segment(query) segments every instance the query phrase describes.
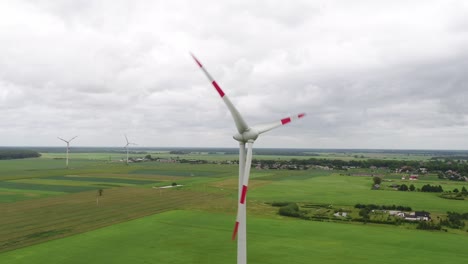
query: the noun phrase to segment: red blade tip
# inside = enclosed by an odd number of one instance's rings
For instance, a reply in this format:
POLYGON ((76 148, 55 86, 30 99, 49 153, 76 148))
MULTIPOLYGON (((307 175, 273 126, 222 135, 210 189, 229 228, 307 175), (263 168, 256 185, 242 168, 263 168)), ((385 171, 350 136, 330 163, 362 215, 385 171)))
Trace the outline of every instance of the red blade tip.
POLYGON ((224 92, 222 90, 216 82, 216 80, 215 82, 213 79, 212 84, 217 91, 218 93, 221 97, 222 98, 225 96, 224 92))
POLYGON ((190 54, 195 61, 198 65, 200 67, 202 67, 202 65, 194 55, 195 54, 191 53, 190 54))
POLYGON ((236 221, 235 226, 232 237, 232 240, 235 240, 238 230, 239 222, 236 221))
POLYGON ((289 117, 287 118, 281 119, 282 126, 283 125, 284 125, 290 122, 291 122, 291 118, 289 117))
POLYGON ((243 185, 241 195, 240 203, 243 204, 244 204, 246 199, 247 189, 248 187, 245 185, 243 185))

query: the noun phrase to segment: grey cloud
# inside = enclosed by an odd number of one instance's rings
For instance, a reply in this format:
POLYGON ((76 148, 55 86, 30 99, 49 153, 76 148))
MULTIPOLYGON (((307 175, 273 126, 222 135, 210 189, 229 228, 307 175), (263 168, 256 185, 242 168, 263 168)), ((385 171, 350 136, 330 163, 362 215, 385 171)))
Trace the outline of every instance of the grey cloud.
POLYGON ((422 5, 415 2, 399 1, 386 3, 371 1, 299 1, 287 4, 282 1, 214 1, 201 5, 188 1, 120 1, 18 1, 8 4, 0 3, 0 115, 5 126, 0 131, 0 138, 10 139, 0 145, 58 145, 55 135, 81 135, 77 145, 121 145, 122 133, 129 133, 141 146, 233 146, 237 144, 231 137, 235 130, 230 114, 212 87, 191 59, 188 52, 193 51, 212 74, 250 124, 267 122, 301 112, 308 112, 307 118, 283 128, 273 131, 257 142, 262 147, 397 148, 468 148, 468 143, 463 143, 468 120, 466 74, 468 51, 467 17, 468 7, 464 1, 427 1, 422 5))

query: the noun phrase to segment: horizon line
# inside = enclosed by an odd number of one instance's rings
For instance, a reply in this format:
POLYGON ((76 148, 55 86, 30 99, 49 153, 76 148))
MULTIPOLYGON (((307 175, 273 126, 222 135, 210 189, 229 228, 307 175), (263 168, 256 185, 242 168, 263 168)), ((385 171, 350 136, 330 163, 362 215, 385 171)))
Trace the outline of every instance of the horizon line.
MULTIPOLYGON (((365 151, 447 151, 464 152, 468 152, 468 149, 435 149, 402 148, 313 148, 307 147, 303 148, 289 147, 258 147, 254 149, 278 149, 289 150, 319 150, 342 151, 360 150, 365 151)), ((188 147, 172 146, 168 147, 158 146, 136 146, 131 149, 239 149, 236 147, 188 147)), ((12 148, 64 148, 60 145, 54 146, 47 146, 0 146, 1 149, 12 148)), ((126 148, 123 146, 70 146, 70 148, 98 148, 102 149, 109 148, 126 148)))

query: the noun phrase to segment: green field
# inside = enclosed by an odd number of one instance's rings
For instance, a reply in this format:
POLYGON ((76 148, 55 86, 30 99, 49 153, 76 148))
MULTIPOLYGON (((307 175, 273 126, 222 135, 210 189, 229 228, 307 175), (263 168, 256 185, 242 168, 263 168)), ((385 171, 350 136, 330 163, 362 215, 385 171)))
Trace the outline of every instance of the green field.
MULTIPOLYGON (((338 174, 333 174, 326 176, 317 176, 306 179, 297 180, 302 172, 298 175, 284 176, 282 181, 274 181, 267 185, 262 186, 249 193, 249 199, 253 199, 265 201, 290 201, 303 202, 322 203, 336 205, 353 206, 358 203, 391 205, 393 204, 410 206, 415 210, 423 210, 444 213, 448 211, 468 212, 468 201, 462 201, 441 199, 437 194, 433 193, 407 192, 402 192, 390 190, 371 190, 370 187, 372 181, 370 177, 362 177, 342 176, 338 174)), ((452 181, 446 184, 451 187, 454 186, 452 181)), ((262 178, 252 180, 254 183, 262 178)), ((418 182, 415 186, 419 186, 423 184, 418 182)))
POLYGON ((19 201, 26 200, 30 199, 43 198, 51 196, 64 194, 65 193, 59 192, 50 192, 44 191, 24 190, 12 189, 4 188, 0 188, 0 203, 14 202, 19 201))
MULTIPOLYGON (((156 263, 235 263, 236 243, 230 240, 233 215, 186 211, 170 211, 58 240, 52 241, 5 253, 0 256, 0 263, 156 263)), ((248 260, 252 263, 374 263, 449 263, 463 263, 468 256, 465 246, 468 242, 468 236, 450 235, 439 233, 397 229, 377 226, 352 225, 305 221, 281 220, 253 217, 248 221, 248 260)))
MULTIPOLYGON (((414 154, 392 153, 366 152, 309 152, 304 153, 313 155, 268 155, 255 153, 255 149, 254 151, 255 159, 262 160, 275 160, 280 159, 284 160, 297 159, 307 159, 311 158, 324 159, 353 160, 379 159, 398 160, 412 160, 423 161, 431 159, 434 155, 424 154, 414 154)), ((186 154, 170 154, 169 151, 149 151, 145 154, 129 153, 129 157, 141 157, 150 154, 153 158, 172 159, 184 159, 188 160, 195 159, 199 159, 213 161, 238 160, 238 154, 211 153, 207 152, 193 152, 186 154)), ((86 160, 116 161, 126 158, 126 154, 122 149, 122 153, 109 152, 111 153, 71 153, 70 157, 75 159, 86 160)), ((42 153, 43 158, 52 159, 56 159, 63 161, 65 154, 63 153, 42 153)))
MULTIPOLYGON (((230 240, 237 204, 237 165, 144 162, 127 165, 116 160, 122 154, 94 153, 76 153, 71 156, 70 169, 64 169, 63 153, 46 153, 41 158, 18 160, 0 161, 0 263, 234 263, 236 255, 236 243, 230 240), (183 186, 164 189, 157 188, 174 184, 183 186), (98 196, 98 189, 104 189, 103 196, 98 196)), ((441 199, 437 193, 403 192, 392 190, 388 184, 413 184, 418 188, 425 184, 442 185, 445 190, 468 187, 467 183, 440 180, 433 175, 423 177, 418 181, 403 181, 399 174, 386 173, 381 190, 371 190, 372 177, 351 176, 341 171, 328 171, 315 169, 301 170, 259 170, 252 168, 248 195, 248 239, 249 263, 399 263, 403 262, 430 263, 459 263, 468 257, 464 247, 468 239, 467 228, 442 231, 424 231, 415 229, 415 225, 405 224, 399 226, 335 221, 321 222, 278 216, 278 208, 268 205, 275 201, 286 201, 307 204, 331 205, 335 208, 352 208, 356 204, 405 205, 417 210, 424 210, 441 217, 448 211, 463 213, 468 212, 468 200, 441 199)), ((196 154, 194 158, 216 161, 236 159, 236 155, 196 154)), ((342 154, 320 153, 336 157, 342 154)), ((286 159, 291 157, 262 156, 286 159)), ((362 169, 363 174, 371 172, 362 169)))
POLYGON ((50 191, 53 192, 71 192, 69 193, 86 191, 94 189, 98 189, 98 187, 82 186, 57 185, 48 185, 42 184, 26 183, 9 181, 2 181, 4 182, 0 182, 0 188, 14 189, 27 190, 50 191))
POLYGON ((41 179, 45 179, 60 180, 71 181, 96 182, 103 183, 101 182, 110 183, 115 183, 134 184, 148 184, 155 183, 155 181, 143 180, 138 179, 122 178, 108 178, 102 177, 72 176, 53 176, 51 177, 46 177, 41 179))
POLYGON ((185 207, 195 203, 204 203, 213 199, 222 199, 223 194, 198 192, 176 189, 163 189, 122 187, 105 190, 103 195, 97 200, 96 192, 83 192, 40 199, 34 199, 18 202, 0 204, 2 215, 0 219, 0 251, 16 248, 35 243, 87 231, 144 216, 185 207))

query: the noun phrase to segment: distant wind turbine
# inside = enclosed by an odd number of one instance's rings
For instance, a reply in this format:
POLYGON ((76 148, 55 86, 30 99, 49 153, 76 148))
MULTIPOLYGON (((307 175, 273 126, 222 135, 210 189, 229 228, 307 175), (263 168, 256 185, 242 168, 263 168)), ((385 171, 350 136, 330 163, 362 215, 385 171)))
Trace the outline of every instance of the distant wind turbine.
POLYGON ((76 136, 72 138, 68 140, 68 141, 59 137, 57 138, 63 141, 67 144, 66 151, 66 166, 68 170, 69 166, 69 156, 70 142, 78 136, 76 136))
POLYGON ((253 144, 259 135, 275 128, 289 123, 293 120, 301 118, 306 115, 303 113, 293 116, 284 118, 278 121, 253 127, 249 127, 240 114, 217 83, 194 55, 191 54, 196 63, 201 69, 212 84, 228 108, 233 118, 238 131, 239 132, 232 137, 239 142, 239 174, 238 193, 239 199, 237 217, 232 237, 233 241, 237 237, 237 264, 243 264, 247 263, 247 250, 246 227, 246 198, 251 165, 253 144), (247 153, 245 146, 247 143, 247 153))
POLYGON ((129 145, 137 145, 137 144, 129 142, 127 137, 128 136, 124 135, 127 143, 125 146, 126 152, 126 163, 128 166, 129 162, 129 145))

